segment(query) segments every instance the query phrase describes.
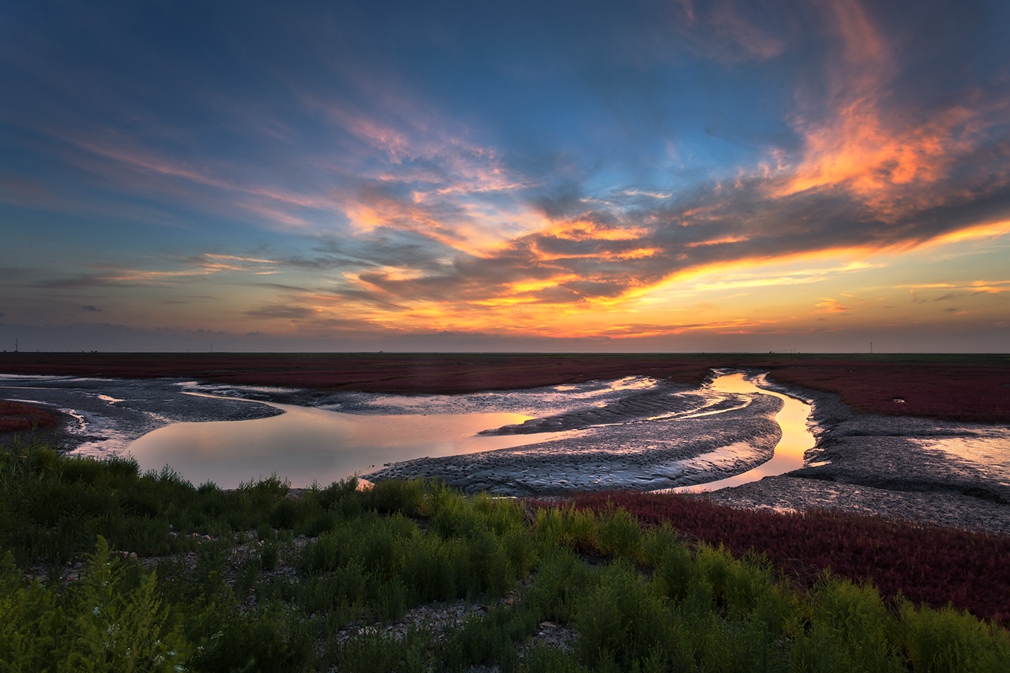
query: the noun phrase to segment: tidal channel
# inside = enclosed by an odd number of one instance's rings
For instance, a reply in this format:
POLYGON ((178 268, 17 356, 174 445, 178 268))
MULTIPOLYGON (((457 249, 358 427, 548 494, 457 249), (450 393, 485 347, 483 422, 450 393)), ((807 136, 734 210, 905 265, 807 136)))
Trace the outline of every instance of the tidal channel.
POLYGON ((377 478, 421 476, 440 479, 465 490, 513 495, 562 493, 603 489, 670 490, 715 490, 802 468, 804 452, 815 444, 809 428, 810 406, 797 399, 762 388, 763 377, 747 379, 742 373, 719 371, 701 388, 643 377, 516 391, 496 391, 457 396, 404 396, 213 385, 175 379, 144 380, 0 376, 0 396, 49 405, 73 420, 65 427, 64 446, 78 454, 96 456, 131 454, 143 470, 159 471, 167 466, 195 485, 210 481, 225 489, 274 474, 297 487, 323 485, 357 474, 377 478))

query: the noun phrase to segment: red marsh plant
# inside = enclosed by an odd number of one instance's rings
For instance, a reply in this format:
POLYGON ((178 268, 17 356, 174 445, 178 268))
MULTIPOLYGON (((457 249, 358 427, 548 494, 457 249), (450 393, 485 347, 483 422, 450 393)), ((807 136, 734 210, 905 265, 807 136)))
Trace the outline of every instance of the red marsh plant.
POLYGON ((22 374, 98 376, 123 378, 182 377, 232 384, 266 385, 353 390, 363 392, 449 394, 491 390, 510 390, 620 378, 633 375, 653 376, 693 384, 702 383, 712 367, 724 365, 724 360, 692 355, 599 354, 275 354, 85 353, 9 353, 0 355, 0 372, 22 374))
POLYGON ((59 420, 55 414, 45 409, 28 404, 6 401, 0 401, 0 432, 16 432, 29 431, 35 428, 54 428, 59 420))
POLYGON ((812 511, 802 514, 732 508, 689 496, 624 492, 584 494, 574 498, 574 508, 603 512, 619 506, 646 524, 669 523, 683 537, 722 546, 737 557, 752 551, 764 555, 787 576, 802 585, 812 586, 824 570, 855 582, 870 581, 887 599, 902 595, 914 603, 923 603, 939 608, 949 604, 1006 625, 1010 622, 1010 569, 1005 560, 1010 557, 1010 537, 888 520, 878 517, 826 511, 812 511))
POLYGON ((836 393, 856 411, 889 415, 906 415, 972 422, 1010 422, 1010 363, 970 364, 946 363, 939 361, 931 363, 899 363, 847 361, 838 363, 816 363, 775 369, 770 376, 776 381, 836 393))

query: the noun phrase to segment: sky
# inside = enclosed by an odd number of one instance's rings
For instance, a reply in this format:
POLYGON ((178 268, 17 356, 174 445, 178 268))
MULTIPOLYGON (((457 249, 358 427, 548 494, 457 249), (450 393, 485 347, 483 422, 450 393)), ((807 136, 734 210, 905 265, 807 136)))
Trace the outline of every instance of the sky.
POLYGON ((256 351, 676 351, 877 352, 1010 352, 1010 2, 992 1, 722 0, 328 2, 3 0, 0 11, 0 348, 25 350, 256 351))

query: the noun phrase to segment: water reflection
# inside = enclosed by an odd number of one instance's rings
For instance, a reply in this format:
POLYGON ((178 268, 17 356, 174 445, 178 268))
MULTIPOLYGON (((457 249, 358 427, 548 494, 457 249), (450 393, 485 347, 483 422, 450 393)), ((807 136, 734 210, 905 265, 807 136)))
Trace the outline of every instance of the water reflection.
POLYGON ((520 423, 530 417, 512 413, 485 413, 418 415, 354 415, 301 406, 274 404, 286 414, 260 420, 186 423, 176 423, 156 430, 134 441, 129 450, 143 469, 159 470, 167 464, 194 484, 210 480, 224 488, 235 488, 240 482, 276 474, 290 480, 292 486, 309 486, 315 481, 321 485, 392 462, 425 456, 433 457, 490 450, 514 446, 530 441, 525 437, 477 437, 478 431, 505 424, 520 423))
MULTIPOLYGON (((809 426, 810 406, 793 397, 761 388, 745 378, 743 373, 719 376, 712 384, 713 390, 726 393, 761 394, 773 396, 783 400, 783 407, 774 418, 781 428, 782 435, 774 450, 773 457, 757 467, 735 476, 711 482, 665 490, 665 492, 707 492, 740 485, 759 480, 767 476, 775 476, 803 468, 805 452, 815 446, 815 440, 809 426)), ((717 460, 722 452, 718 451, 708 456, 700 456, 699 460, 709 459, 717 460)), ((766 380, 763 375, 753 380, 762 385, 766 380)))

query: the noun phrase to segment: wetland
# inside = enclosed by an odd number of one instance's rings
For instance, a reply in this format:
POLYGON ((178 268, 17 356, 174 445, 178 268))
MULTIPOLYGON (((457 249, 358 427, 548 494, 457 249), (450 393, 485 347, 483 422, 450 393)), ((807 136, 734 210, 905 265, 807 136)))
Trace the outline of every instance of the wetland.
POLYGON ((794 511, 823 507, 999 532, 1010 532, 1010 443, 1007 357, 991 356, 836 358, 831 357, 434 355, 372 356, 165 356, 87 355, 79 362, 58 355, 0 361, 5 372, 0 397, 32 403, 61 413, 63 446, 86 456, 132 453, 146 470, 170 466, 195 484, 209 479, 225 487, 277 473, 299 488, 357 473, 375 479, 423 476, 469 492, 533 496, 563 496, 581 491, 628 489, 641 491, 684 490, 733 506, 794 511), (783 428, 796 444, 786 465, 783 428), (747 390, 723 389, 732 379, 747 390))

